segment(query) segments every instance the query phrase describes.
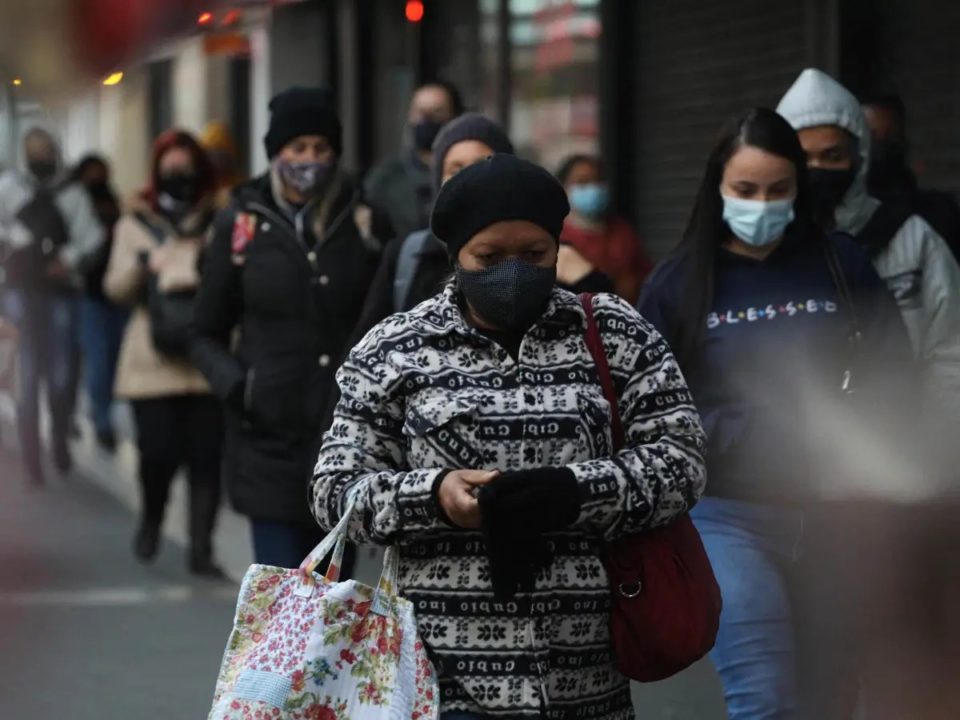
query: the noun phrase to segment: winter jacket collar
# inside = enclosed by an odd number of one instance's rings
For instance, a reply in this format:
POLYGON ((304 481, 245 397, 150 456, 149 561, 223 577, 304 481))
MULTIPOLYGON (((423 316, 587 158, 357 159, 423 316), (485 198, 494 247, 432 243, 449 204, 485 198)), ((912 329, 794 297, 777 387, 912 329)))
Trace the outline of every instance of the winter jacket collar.
POLYGON ((304 216, 309 216, 312 230, 318 239, 322 239, 324 235, 324 229, 330 221, 337 218, 331 216, 334 208, 343 193, 344 185, 344 177, 341 169, 337 169, 329 186, 322 197, 310 201, 299 210, 284 198, 282 182, 275 164, 270 171, 271 192, 275 205, 282 210, 285 217, 296 226, 304 216))
POLYGON ((146 198, 141 195, 136 195, 127 204, 129 210, 132 214, 152 228, 162 231, 166 237, 201 237, 205 235, 209 228, 216 212, 215 199, 211 196, 202 199, 190 213, 180 221, 175 223, 165 215, 157 211, 146 198))
MULTIPOLYGON (((273 171, 266 173, 235 190, 233 194, 233 204, 237 209, 258 214, 269 214, 282 221, 299 242, 304 243, 297 230, 297 213, 283 198, 278 186, 279 180, 273 171)), ((332 237, 343 224, 354 219, 354 212, 359 200, 359 193, 343 172, 338 171, 329 191, 321 202, 312 209, 312 228, 320 247, 332 237)))
POLYGON ((879 207, 879 202, 868 194, 866 181, 870 156, 870 135, 860 103, 848 90, 828 75, 817 69, 806 69, 782 98, 776 110, 797 130, 821 126, 837 126, 849 132, 857 139, 859 155, 856 177, 835 212, 836 230, 856 235, 863 228, 879 207))
MULTIPOLYGON (((423 335, 445 336, 449 335, 480 336, 480 332, 468 324, 461 309, 461 295, 455 278, 448 283, 440 294, 422 304, 407 314, 411 321, 423 335)), ((555 286, 544 312, 534 327, 553 326, 575 328, 580 331, 586 328, 586 316, 578 297, 555 286)))

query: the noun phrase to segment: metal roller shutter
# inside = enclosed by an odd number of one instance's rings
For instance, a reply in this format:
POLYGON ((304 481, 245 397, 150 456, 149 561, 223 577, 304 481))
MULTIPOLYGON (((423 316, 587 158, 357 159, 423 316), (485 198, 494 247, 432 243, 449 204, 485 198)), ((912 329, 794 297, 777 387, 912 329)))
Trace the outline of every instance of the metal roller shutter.
POLYGON ((731 0, 717 3, 698 0, 639 0, 635 10, 635 45, 632 49, 635 72, 632 89, 636 102, 634 127, 623 151, 633 153, 626 163, 633 168, 634 208, 630 208, 648 248, 658 257, 670 250, 681 237, 713 138, 723 121, 750 106, 763 105, 773 107, 806 63, 809 52, 806 36, 808 14, 803 2, 771 3, 767 0, 731 0))
POLYGON ((960 193, 960 54, 957 44, 960 33, 960 4, 940 2, 933 0, 896 0, 892 11, 895 21, 888 29, 889 56, 892 60, 892 85, 900 91, 906 104, 913 160, 919 164, 921 185, 960 193))

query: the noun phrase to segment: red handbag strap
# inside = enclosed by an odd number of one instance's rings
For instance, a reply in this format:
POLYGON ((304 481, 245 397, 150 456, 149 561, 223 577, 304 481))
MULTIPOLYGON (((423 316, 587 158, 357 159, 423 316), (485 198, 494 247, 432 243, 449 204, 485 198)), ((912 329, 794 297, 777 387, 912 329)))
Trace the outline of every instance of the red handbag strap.
POLYGON ((586 316, 586 323, 585 342, 596 366, 603 393, 611 408, 611 430, 615 453, 625 447, 625 435, 618 408, 618 398, 615 391, 606 354, 597 322, 595 317, 593 305, 593 296, 589 293, 583 293, 579 297, 586 316))

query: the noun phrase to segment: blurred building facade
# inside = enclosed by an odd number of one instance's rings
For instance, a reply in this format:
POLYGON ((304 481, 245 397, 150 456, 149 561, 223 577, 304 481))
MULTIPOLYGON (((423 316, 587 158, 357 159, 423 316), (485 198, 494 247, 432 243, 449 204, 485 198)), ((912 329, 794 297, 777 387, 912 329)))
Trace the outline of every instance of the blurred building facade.
MULTIPOLYGON (((605 157, 620 205, 634 219, 652 251, 660 255, 677 242, 712 138, 721 121, 750 105, 774 105, 802 68, 815 65, 837 76, 855 91, 897 91, 908 106, 914 157, 924 184, 960 191, 960 53, 954 48, 960 25, 960 6, 948 0, 800 0, 784 4, 757 0, 329 0, 286 1, 238 0, 211 4, 174 38, 140 50, 137 59, 122 66, 123 81, 111 87, 91 83, 85 92, 72 88, 39 110, 23 96, 18 111, 42 115, 61 129, 68 157, 96 147, 115 160, 118 185, 130 191, 145 177, 150 138, 172 124, 199 132, 208 120, 225 120, 240 143, 248 172, 265 168, 261 139, 266 131, 268 98, 292 84, 326 84, 336 91, 345 128, 345 162, 360 171, 404 142, 406 104, 414 87, 423 80, 443 77, 461 87, 468 106, 491 114, 507 126, 520 152, 552 168, 569 152, 598 151, 605 157)), ((13 115, 8 95, 0 108, 0 131, 13 115)))

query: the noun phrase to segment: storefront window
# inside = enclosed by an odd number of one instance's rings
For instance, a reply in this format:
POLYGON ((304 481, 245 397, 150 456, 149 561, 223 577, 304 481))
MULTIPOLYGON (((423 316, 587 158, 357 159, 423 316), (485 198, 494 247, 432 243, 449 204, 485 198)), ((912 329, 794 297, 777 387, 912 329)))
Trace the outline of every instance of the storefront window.
POLYGON ((598 67, 601 29, 598 0, 481 0, 481 37, 484 86, 481 98, 484 111, 505 121, 519 153, 552 169, 568 154, 580 152, 598 152, 598 67))

